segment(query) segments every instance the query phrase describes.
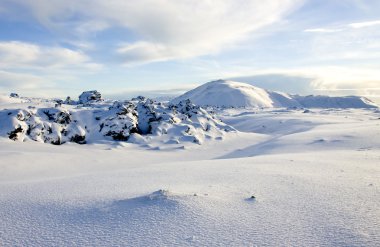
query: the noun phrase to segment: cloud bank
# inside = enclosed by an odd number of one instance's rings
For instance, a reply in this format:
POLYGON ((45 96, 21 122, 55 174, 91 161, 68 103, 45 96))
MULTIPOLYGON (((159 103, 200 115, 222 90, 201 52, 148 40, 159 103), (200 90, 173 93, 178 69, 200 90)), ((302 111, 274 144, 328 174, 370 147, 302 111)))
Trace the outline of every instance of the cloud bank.
POLYGON ((81 37, 105 30, 114 27, 120 27, 128 29, 138 40, 127 40, 120 43, 116 51, 123 58, 126 65, 187 58, 216 53, 235 44, 244 39, 254 31, 280 20, 287 14, 299 6, 304 1, 300 0, 273 0, 269 1, 253 0, 205 0, 201 1, 185 0, 180 1, 158 0, 142 0, 136 1, 114 0, 105 1, 98 0, 63 1, 59 0, 5 0, 5 2, 12 2, 12 6, 20 6, 25 9, 30 16, 46 27, 57 32, 61 32, 66 35, 71 32, 81 37))
POLYGON ((18 68, 16 69, 25 68, 38 68, 42 69, 51 68, 62 68, 78 66, 91 69, 100 68, 101 65, 91 62, 91 59, 81 51, 77 51, 61 47, 46 47, 24 42, 16 41, 12 41, 8 42, 0 42, 0 68, 18 68))

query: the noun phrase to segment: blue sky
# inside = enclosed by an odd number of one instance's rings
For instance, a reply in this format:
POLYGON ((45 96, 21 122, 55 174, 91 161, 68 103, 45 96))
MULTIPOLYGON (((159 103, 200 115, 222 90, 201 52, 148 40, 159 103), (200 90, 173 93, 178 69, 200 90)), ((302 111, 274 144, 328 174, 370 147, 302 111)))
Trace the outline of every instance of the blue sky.
POLYGON ((97 89, 110 97, 129 97, 135 94, 175 94, 214 79, 235 79, 273 90, 279 90, 293 93, 343 95, 350 94, 365 95, 378 102, 380 97, 380 1, 366 0, 215 0, 196 1, 192 0, 141 0, 137 1, 121 0, 81 0, 73 1, 51 0, 0 0, 0 93, 18 92, 27 96, 63 97, 67 95, 75 96, 84 90, 97 89))

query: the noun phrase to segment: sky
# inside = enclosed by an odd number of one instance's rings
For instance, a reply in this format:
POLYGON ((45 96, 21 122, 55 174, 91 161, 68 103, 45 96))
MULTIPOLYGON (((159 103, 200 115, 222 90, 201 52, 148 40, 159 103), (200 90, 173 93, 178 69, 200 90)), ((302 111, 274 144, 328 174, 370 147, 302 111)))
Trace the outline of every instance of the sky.
POLYGON ((380 1, 370 0, 190 0, 78 0, 74 1, 52 0, 0 0, 0 93, 16 92, 24 96, 53 97, 78 96, 82 91, 96 89, 111 98, 126 98, 141 94, 151 96, 161 96, 178 94, 208 81, 219 79, 231 79, 249 83, 268 89, 300 94, 362 95, 380 103, 380 1))

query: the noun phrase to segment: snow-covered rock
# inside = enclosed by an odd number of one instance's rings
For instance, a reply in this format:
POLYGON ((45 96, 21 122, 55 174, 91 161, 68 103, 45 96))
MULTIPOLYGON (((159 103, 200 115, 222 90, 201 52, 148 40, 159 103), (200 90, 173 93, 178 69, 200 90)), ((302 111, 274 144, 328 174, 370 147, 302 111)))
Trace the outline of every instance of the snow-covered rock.
POLYGON ((68 104, 69 105, 77 103, 73 100, 72 100, 70 96, 67 96, 65 100, 64 99, 63 104, 68 104))
POLYGON ((155 138, 167 143, 191 142, 200 144, 207 139, 218 139, 226 132, 233 131, 234 129, 215 118, 205 110, 193 104, 188 100, 174 104, 160 103, 143 97, 139 97, 129 101, 115 101, 111 103, 103 101, 88 101, 92 104, 78 105, 55 105, 55 107, 29 107, 25 109, 0 110, 0 136, 4 136, 14 140, 24 141, 29 139, 35 141, 59 145, 68 142, 75 142, 81 144, 103 140, 128 141, 132 135, 131 142, 148 143, 155 138))
POLYGON ((2 127, 0 133, 1 136, 8 136, 10 139, 22 141, 29 139, 39 142, 49 143, 57 145, 67 142, 76 142, 81 144, 85 143, 85 133, 82 128, 72 121, 71 114, 66 110, 61 110, 54 108, 42 108, 38 109, 33 108, 29 109, 22 109, 4 110, 0 111, 0 120, 2 127))
POLYGON ((354 96, 340 97, 318 96, 307 96, 291 95, 286 93, 270 91, 244 83, 232 81, 220 80, 216 81, 208 82, 172 100, 171 103, 177 103, 184 100, 189 99, 196 104, 204 107, 209 106, 231 108, 229 107, 270 108, 282 107, 287 108, 302 107, 311 108, 375 108, 379 106, 364 97, 354 96))
POLYGON ((10 97, 17 98, 19 98, 19 95, 16 93, 10 93, 10 97))
POLYGON ((154 102, 153 100, 142 97, 132 99, 132 101, 116 102, 110 107, 103 117, 99 117, 101 131, 104 136, 109 136, 116 140, 128 140, 132 134, 136 134, 144 136, 147 135, 159 137, 164 135, 171 140, 177 140, 177 142, 188 141, 201 144, 207 138, 213 138, 220 137, 225 132, 234 130, 233 128, 224 124, 216 119, 203 109, 192 104, 189 100, 170 105, 154 102))
POLYGON ((112 137, 113 140, 122 141, 127 141, 132 133, 138 133, 137 125, 138 121, 137 114, 135 110, 135 105, 129 102, 116 102, 110 107, 109 107, 108 111, 101 113, 102 117, 98 117, 100 124, 100 132, 105 136, 112 137))
POLYGON ((97 101, 101 101, 102 99, 101 95, 98 91, 94 90, 90 91, 86 91, 82 93, 79 97, 79 103, 81 104, 85 104, 91 102, 97 101))

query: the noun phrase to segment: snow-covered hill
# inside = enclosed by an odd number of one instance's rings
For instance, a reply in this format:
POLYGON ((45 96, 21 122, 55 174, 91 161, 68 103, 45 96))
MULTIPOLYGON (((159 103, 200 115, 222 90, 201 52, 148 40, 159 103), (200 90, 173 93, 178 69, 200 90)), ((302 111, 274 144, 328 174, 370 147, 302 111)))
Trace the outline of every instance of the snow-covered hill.
POLYGON ((172 100, 171 103, 177 103, 184 100, 189 99, 194 103, 201 106, 232 107, 249 107, 253 108, 260 107, 268 108, 277 107, 283 107, 287 108, 292 107, 321 108, 377 108, 376 104, 365 98, 356 96, 340 97, 318 96, 307 96, 291 95, 286 93, 270 91, 244 83, 232 81, 220 80, 208 82, 172 100))
POLYGON ((305 96, 293 95, 292 98, 299 102, 303 107, 312 108, 379 108, 376 104, 370 100, 364 97, 356 96, 347 96, 335 97, 320 95, 313 95, 305 96))
POLYGON ((265 90, 245 83, 231 81, 219 80, 206 83, 172 100, 173 104, 183 100, 190 99, 194 103, 198 105, 207 106, 230 107, 282 107, 283 105, 294 106, 299 106, 298 102, 294 100, 288 95, 283 93, 271 92, 265 90))

